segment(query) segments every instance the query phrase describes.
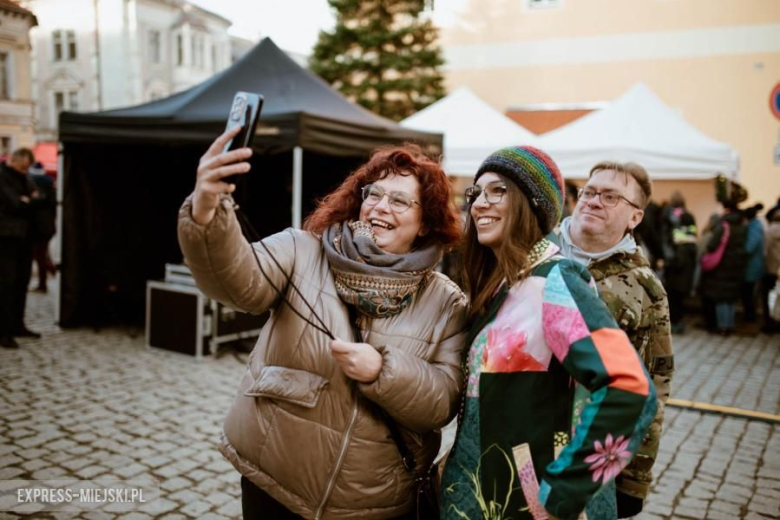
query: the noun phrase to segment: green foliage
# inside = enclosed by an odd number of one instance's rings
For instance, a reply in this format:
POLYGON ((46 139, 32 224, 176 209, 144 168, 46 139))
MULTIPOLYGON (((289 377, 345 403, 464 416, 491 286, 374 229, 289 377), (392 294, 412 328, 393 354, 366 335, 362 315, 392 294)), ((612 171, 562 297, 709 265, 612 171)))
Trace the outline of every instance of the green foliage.
MULTIPOLYGON (((479 520, 503 520, 511 518, 506 516, 514 485, 515 469, 508 454, 496 444, 492 444, 480 457, 477 466, 473 473, 461 466, 463 470, 469 477, 471 490, 477 502, 481 512, 482 518, 479 520), (507 494, 504 498, 504 502, 502 504, 495 495, 492 499, 485 499, 480 482, 482 459, 492 450, 498 450, 506 461, 509 468, 510 481, 507 494)), ((456 516, 465 520, 469 520, 468 515, 451 504, 449 512, 453 512, 456 516)), ((445 492, 452 493, 455 485, 466 483, 456 483, 447 488, 445 492)), ((522 507, 519 512, 529 511, 529 507, 522 507)))
POLYGON ((347 97, 376 113, 395 120, 403 119, 444 96, 443 78, 438 68, 444 63, 437 43, 438 31, 431 21, 420 17, 426 4, 426 0, 328 0, 331 7, 336 10, 337 18, 336 26, 332 32, 321 32, 310 61, 310 68, 347 97))

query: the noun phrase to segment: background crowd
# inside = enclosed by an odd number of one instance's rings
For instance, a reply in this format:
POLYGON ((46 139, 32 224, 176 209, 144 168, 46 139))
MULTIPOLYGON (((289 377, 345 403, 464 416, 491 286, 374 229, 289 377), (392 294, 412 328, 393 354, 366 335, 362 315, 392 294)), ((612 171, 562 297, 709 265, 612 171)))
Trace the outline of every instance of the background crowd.
POLYGON ((780 264, 780 198, 767 212, 762 202, 743 207, 748 193, 737 184, 721 178, 717 180, 717 196, 723 210, 712 215, 706 223, 697 223, 686 207, 685 198, 677 191, 666 202, 649 204, 642 223, 637 230, 636 235, 668 293, 673 333, 684 333, 689 321, 711 332, 727 335, 733 333, 754 335, 759 332, 776 333, 780 330, 778 322, 772 319, 769 307, 769 293, 776 286, 780 264), (701 321, 690 320, 695 315, 701 316, 701 321))

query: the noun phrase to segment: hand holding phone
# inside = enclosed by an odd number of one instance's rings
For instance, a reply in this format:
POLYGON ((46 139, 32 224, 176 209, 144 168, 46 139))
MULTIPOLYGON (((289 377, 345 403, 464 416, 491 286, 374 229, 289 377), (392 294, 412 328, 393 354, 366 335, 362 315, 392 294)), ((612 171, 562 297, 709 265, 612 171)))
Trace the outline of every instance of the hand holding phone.
MULTIPOLYGON (((254 135, 264 99, 262 95, 255 93, 239 91, 235 96, 228 117, 226 127, 226 131, 238 126, 242 126, 240 132, 224 146, 223 153, 245 147, 251 147, 252 139, 254 135)), ((236 184, 237 176, 233 175, 224 179, 224 181, 232 184, 236 184)))

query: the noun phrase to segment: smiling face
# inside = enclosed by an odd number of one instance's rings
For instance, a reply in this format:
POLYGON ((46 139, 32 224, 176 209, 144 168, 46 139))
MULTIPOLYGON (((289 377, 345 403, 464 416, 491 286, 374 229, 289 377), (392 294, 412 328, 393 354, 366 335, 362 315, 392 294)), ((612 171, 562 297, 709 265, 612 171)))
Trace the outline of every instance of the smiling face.
MULTIPOLYGON (((628 230, 632 230, 641 222, 644 212, 621 199, 615 207, 608 207, 603 204, 600 196, 586 201, 580 199, 573 212, 570 230, 572 239, 578 246, 590 252, 597 252, 609 249, 617 244, 624 236, 628 230)), ((632 176, 612 170, 601 170, 592 175, 585 187, 591 188, 599 192, 611 192, 621 196, 635 203, 639 200, 640 186, 632 176)))
MULTIPOLYGON (((412 204, 410 208, 402 213, 395 213, 391 207, 388 196, 384 196, 377 204, 373 205, 363 200, 360 211, 360 220, 371 223, 375 234, 377 245, 386 252, 394 254, 404 254, 411 250, 414 242, 418 236, 424 236, 426 232, 422 223, 422 207, 418 204, 412 204)), ((386 194, 393 192, 405 192, 413 200, 420 201, 420 183, 414 175, 403 175, 391 174, 384 178, 377 180, 373 184, 382 188, 386 194)))
POLYGON ((497 174, 490 172, 486 172, 478 178, 476 185, 483 191, 472 204, 470 210, 471 216, 477 232, 477 237, 480 244, 493 250, 497 257, 505 235, 505 228, 511 224, 509 220, 510 208, 509 198, 505 192, 500 202, 491 204, 487 202, 484 191, 488 185, 499 184, 506 186, 506 180, 497 174))

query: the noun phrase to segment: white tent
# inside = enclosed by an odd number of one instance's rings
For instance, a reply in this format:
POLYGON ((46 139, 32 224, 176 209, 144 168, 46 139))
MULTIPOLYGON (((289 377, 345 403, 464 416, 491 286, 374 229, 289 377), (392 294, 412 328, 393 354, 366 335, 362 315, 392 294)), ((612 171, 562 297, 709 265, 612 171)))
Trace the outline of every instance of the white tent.
POLYGON ((443 166, 446 174, 456 176, 473 176, 484 159, 491 153, 502 147, 513 145, 535 145, 538 138, 532 133, 491 107, 467 88, 463 87, 401 122, 402 126, 412 129, 444 133, 444 153, 443 166))
POLYGON ((638 83, 606 108, 589 114, 565 126, 540 136, 538 146, 552 156, 566 178, 585 178, 592 167, 602 160, 629 161, 635 162, 645 167, 653 179, 710 179, 721 173, 733 179, 737 178, 739 167, 739 155, 730 145, 710 138, 685 121, 681 115, 669 107, 644 84, 638 83))

